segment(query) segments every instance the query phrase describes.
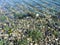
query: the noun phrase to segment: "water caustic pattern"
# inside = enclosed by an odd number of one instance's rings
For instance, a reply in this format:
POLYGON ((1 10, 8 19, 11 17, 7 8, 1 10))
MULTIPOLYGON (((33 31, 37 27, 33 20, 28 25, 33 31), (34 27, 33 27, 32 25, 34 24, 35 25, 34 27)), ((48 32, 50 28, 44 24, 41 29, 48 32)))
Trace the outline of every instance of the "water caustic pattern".
POLYGON ((0 45, 60 45, 60 0, 0 0, 0 45))

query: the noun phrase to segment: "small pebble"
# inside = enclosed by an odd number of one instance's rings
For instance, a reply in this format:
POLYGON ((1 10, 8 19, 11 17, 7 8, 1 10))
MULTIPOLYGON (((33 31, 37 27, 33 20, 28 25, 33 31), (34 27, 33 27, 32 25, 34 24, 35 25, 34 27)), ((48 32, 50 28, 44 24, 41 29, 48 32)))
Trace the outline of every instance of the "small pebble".
POLYGON ((36 14, 36 17, 39 17, 39 14, 36 14))

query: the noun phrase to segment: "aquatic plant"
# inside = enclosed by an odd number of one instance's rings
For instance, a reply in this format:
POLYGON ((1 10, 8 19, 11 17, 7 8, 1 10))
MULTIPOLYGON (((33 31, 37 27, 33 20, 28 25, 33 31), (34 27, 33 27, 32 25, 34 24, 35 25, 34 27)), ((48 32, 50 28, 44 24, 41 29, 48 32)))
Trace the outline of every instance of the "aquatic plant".
POLYGON ((37 30, 28 30, 27 33, 28 37, 32 38, 32 41, 36 41, 42 39, 43 39, 43 35, 41 31, 37 30))
POLYGON ((0 45, 3 45, 3 41, 1 39, 0 41, 0 45))
POLYGON ((0 15, 0 21, 5 21, 6 20, 6 16, 2 15, 0 15))
POLYGON ((18 42, 19 45, 27 45, 28 43, 27 39, 26 38, 24 38, 20 40, 18 42))

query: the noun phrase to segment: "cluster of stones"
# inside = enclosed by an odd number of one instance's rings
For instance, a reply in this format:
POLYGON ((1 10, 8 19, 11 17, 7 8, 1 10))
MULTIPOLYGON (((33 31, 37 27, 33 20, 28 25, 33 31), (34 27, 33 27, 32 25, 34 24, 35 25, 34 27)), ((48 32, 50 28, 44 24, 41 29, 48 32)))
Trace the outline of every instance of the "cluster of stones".
MULTIPOLYGON (((51 16, 51 15, 43 15, 44 16, 37 14, 33 16, 34 18, 32 18, 32 16, 27 16, 27 17, 21 19, 19 18, 19 19, 15 19, 13 21, 14 24, 13 24, 9 22, 9 23, 2 24, 2 23, 0 24, 0 38, 2 40, 4 39, 4 40, 8 40, 3 43, 7 45, 19 45, 18 41, 24 38, 26 38, 27 39, 27 41, 30 41, 30 42, 28 42, 28 44, 27 45, 60 45, 60 19, 58 19, 56 16, 51 16), (42 32, 43 36, 44 39, 41 39, 39 42, 32 41, 32 38, 26 36, 26 32, 27 30, 31 30, 32 31, 32 30, 40 30, 42 32), (11 30, 4 30, 4 26, 8 25, 8 27, 12 28, 11 30), (8 34, 8 31, 12 31, 8 34), (12 27, 13 25, 15 25, 15 27, 12 27), (7 44, 7 42, 10 44, 7 44), (34 16, 35 16, 35 17, 34 16), (17 41, 16 40, 17 40, 17 41), (16 41, 16 42, 15 41, 16 41), (6 43, 5 42, 6 42, 6 43)), ((27 35, 28 35, 28 34, 27 35)), ((22 44, 23 45, 23 44, 22 44)))

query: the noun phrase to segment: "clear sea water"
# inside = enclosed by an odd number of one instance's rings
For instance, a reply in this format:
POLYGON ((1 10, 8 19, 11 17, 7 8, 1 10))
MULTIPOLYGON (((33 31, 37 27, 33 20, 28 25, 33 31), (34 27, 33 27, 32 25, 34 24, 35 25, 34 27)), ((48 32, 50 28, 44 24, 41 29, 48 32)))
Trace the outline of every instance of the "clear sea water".
POLYGON ((4 10, 9 10, 10 7, 14 7, 12 8, 15 9, 19 11, 24 12, 21 10, 29 10, 35 12, 36 10, 35 9, 41 10, 44 12, 46 12, 50 14, 53 14, 55 12, 60 12, 60 0, 0 0, 0 7, 4 10), (21 9, 20 7, 20 9, 15 5, 18 4, 20 5, 18 6, 23 5, 24 5, 24 8, 26 9, 21 9), (34 9, 32 8, 36 8, 34 9))

